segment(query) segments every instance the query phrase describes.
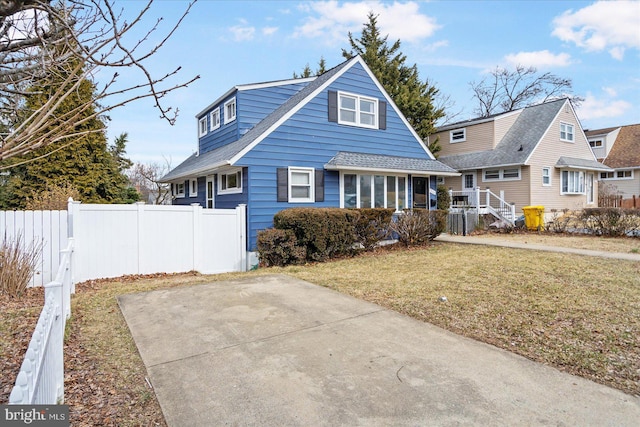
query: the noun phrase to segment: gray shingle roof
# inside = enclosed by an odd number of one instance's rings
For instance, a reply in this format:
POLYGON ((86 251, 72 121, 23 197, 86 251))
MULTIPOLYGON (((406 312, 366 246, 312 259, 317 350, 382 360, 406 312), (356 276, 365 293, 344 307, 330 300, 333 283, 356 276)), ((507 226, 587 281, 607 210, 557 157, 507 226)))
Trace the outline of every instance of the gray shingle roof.
POLYGON ((513 125, 493 150, 449 156, 441 156, 439 160, 451 167, 460 170, 479 169, 489 167, 516 165, 523 165, 538 143, 566 101, 563 99, 524 108, 513 125))
POLYGON ((308 96, 357 58, 358 57, 348 60, 319 76, 312 82, 311 82, 252 128, 238 140, 234 142, 200 155, 193 154, 161 179, 162 182, 168 182, 177 179, 195 175, 228 164, 232 158, 246 148, 308 96))
POLYGON ((457 171, 436 160, 426 159, 421 159, 393 156, 339 151, 324 167, 329 170, 342 169, 352 169, 356 170, 360 169, 383 170, 403 172, 423 172, 445 174, 459 175, 457 171))
POLYGON ((558 160, 555 166, 558 168, 571 168, 592 170, 605 171, 613 171, 613 169, 605 165, 594 160, 590 160, 579 158, 574 158, 562 156, 558 160))

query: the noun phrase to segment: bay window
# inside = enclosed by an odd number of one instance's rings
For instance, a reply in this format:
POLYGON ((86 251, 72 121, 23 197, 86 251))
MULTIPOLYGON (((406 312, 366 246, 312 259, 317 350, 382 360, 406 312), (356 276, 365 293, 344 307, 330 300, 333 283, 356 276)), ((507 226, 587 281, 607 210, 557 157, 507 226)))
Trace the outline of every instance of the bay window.
POLYGON ((561 194, 585 194, 584 172, 582 171, 563 170, 561 173, 561 194))
POLYGON ((406 176, 384 175, 364 174, 346 173, 341 176, 341 189, 342 207, 347 208, 392 208, 398 210, 402 210, 407 206, 406 195, 406 176))

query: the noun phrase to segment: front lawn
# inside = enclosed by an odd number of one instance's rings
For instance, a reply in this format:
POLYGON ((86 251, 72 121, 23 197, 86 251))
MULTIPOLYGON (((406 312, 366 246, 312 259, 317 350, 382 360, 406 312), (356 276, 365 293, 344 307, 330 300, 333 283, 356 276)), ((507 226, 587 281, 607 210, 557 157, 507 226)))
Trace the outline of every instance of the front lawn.
MULTIPOLYGON (((622 261, 581 256, 471 245, 436 243, 428 248, 403 250, 387 249, 350 259, 311 265, 263 269, 253 272, 211 276, 183 275, 87 282, 79 285, 72 301, 73 313, 65 346, 65 403, 70 404, 72 423, 79 426, 106 425, 165 425, 160 408, 145 378, 146 372, 115 298, 121 294, 212 282, 250 275, 284 273, 370 301, 460 334, 498 346, 535 360, 633 394, 640 394, 640 262, 622 261)), ((0 314, 1 402, 5 404, 23 353, 14 349, 26 344, 33 329, 27 326, 29 316, 37 317, 42 303, 41 292, 34 290, 32 304, 4 304, 0 314)))

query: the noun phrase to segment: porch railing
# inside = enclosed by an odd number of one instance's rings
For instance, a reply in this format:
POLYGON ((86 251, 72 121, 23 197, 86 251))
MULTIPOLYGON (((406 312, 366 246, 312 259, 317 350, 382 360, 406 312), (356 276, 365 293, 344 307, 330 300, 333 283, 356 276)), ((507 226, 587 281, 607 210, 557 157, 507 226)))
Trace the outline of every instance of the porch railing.
POLYGON ((75 292, 75 287, 73 279, 73 241, 71 237, 67 248, 61 251, 62 257, 55 280, 45 285, 45 303, 37 323, 15 383, 9 398, 9 404, 61 404, 64 400, 64 382, 63 345, 66 320, 70 317, 71 311, 70 307, 71 293, 75 292))
POLYGON ((498 218, 508 222, 514 224, 516 219, 515 210, 515 204, 510 203, 495 194, 488 189, 483 190, 478 188, 469 190, 457 191, 449 190, 452 210, 459 210, 463 209, 472 210, 476 210, 478 214, 491 214, 498 218))

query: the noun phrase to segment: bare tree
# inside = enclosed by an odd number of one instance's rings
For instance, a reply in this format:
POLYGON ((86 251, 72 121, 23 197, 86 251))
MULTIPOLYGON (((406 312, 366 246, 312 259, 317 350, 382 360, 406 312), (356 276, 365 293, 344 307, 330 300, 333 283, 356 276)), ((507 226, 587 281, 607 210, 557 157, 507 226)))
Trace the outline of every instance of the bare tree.
MULTIPOLYGON (((64 146, 80 135, 96 131, 83 129, 82 125, 98 116, 102 117, 113 109, 143 98, 151 98, 163 119, 172 124, 176 121, 178 110, 163 104, 162 100, 170 91, 189 85, 200 76, 176 83, 173 79, 181 68, 177 67, 159 76, 153 76, 143 62, 156 53, 175 32, 191 8, 195 0, 187 5, 184 12, 154 44, 152 40, 161 27, 162 17, 145 28, 140 28, 152 7, 153 0, 148 0, 130 21, 123 19, 123 9, 116 10, 114 0, 0 0, 0 161, 25 154, 37 148, 52 144, 64 146), (87 79, 94 83, 95 89, 94 99, 62 114, 54 113, 87 79), (54 86, 43 105, 30 109, 26 108, 28 96, 33 95, 34 88, 43 87, 54 86), (131 67, 141 73, 138 82, 133 84, 121 83, 118 70, 131 67), (103 80, 99 85, 94 78, 99 74, 103 80)), ((127 8, 140 3, 126 2, 127 8)))
POLYGON ((153 204, 167 204, 171 199, 171 190, 169 184, 161 183, 159 180, 171 170, 171 161, 165 158, 164 164, 156 163, 143 164, 139 162, 133 165, 127 172, 131 185, 135 187, 141 195, 141 200, 147 202, 153 201, 153 204))
POLYGON ((513 71, 498 67, 490 73, 490 75, 478 83, 472 81, 470 85, 474 94, 474 98, 478 101, 478 105, 474 111, 479 117, 486 117, 491 115, 516 110, 537 103, 542 103, 550 100, 562 98, 569 98, 574 105, 578 105, 584 99, 571 94, 572 86, 571 79, 562 78, 548 72, 539 75, 535 67, 526 67, 519 65, 513 71))

